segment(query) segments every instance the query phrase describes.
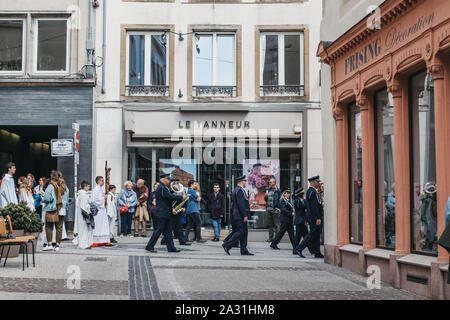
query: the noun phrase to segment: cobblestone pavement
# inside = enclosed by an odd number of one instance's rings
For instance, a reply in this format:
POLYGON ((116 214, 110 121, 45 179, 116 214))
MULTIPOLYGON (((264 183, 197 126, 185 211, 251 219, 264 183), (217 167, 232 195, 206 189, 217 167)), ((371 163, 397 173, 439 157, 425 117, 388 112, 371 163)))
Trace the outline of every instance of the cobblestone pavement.
POLYGON ((366 278, 344 269, 332 266, 310 256, 305 259, 301 259, 293 254, 289 244, 283 243, 279 245, 282 250, 271 250, 267 243, 249 243, 249 249, 256 256, 241 256, 238 249, 233 249, 230 256, 226 255, 221 247, 221 242, 194 243, 191 247, 179 246, 182 251, 178 253, 168 253, 165 247, 158 245, 154 254, 147 253, 144 249, 147 239, 141 238, 120 238, 117 246, 110 248, 93 248, 89 250, 79 250, 69 241, 63 242, 60 252, 42 252, 39 245, 36 257, 36 266, 21 270, 21 258, 8 259, 6 267, 0 266, 0 299, 111 299, 144 300, 176 299, 251 300, 257 299, 270 300, 276 299, 319 300, 329 299, 374 300, 407 300, 424 298, 383 284, 381 289, 367 289, 366 278))

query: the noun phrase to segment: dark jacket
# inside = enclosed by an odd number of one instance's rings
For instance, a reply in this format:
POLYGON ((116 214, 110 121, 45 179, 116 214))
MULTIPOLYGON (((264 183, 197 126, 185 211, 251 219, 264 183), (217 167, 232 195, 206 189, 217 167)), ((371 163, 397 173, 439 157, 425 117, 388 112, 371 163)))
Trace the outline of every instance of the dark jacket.
POLYGON ((311 224, 315 224, 317 220, 318 219, 322 219, 323 215, 323 207, 316 189, 313 187, 309 187, 306 194, 307 209, 307 213, 306 218, 308 223, 311 224))
POLYGON ((242 187, 238 186, 233 190, 232 196, 231 213, 232 219, 238 220, 239 221, 243 221, 244 217, 248 217, 249 220, 250 218, 250 207, 248 197, 245 190, 242 187))
POLYGON ((149 195, 147 206, 149 212, 152 216, 155 212, 155 207, 157 206, 153 206, 153 200, 156 195, 156 191, 151 191, 149 195))
MULTIPOLYGON (((273 191, 273 209, 277 209, 276 208, 280 209, 279 204, 282 194, 281 195, 281 190, 277 187, 275 187, 273 191)), ((268 196, 265 196, 264 199, 265 200, 267 209, 270 209, 268 201, 268 196)), ((268 191, 269 192, 271 189, 268 190, 268 191)))
POLYGON ((156 206, 155 211, 155 215, 159 218, 170 218, 172 215, 172 206, 174 201, 182 201, 182 196, 178 196, 172 193, 168 187, 163 184, 160 184, 155 192, 156 206))
POLYGON ((279 201, 280 211, 281 209, 280 219, 280 223, 283 223, 292 224, 293 220, 293 205, 287 200, 283 198, 279 201))
POLYGON ((208 202, 208 207, 211 214, 211 218, 214 219, 224 218, 225 208, 225 203, 223 194, 219 193, 215 197, 214 192, 209 195, 208 202))
POLYGON ((295 213, 294 223, 295 225, 304 224, 306 221, 307 207, 306 201, 300 197, 295 197, 294 201, 295 213))

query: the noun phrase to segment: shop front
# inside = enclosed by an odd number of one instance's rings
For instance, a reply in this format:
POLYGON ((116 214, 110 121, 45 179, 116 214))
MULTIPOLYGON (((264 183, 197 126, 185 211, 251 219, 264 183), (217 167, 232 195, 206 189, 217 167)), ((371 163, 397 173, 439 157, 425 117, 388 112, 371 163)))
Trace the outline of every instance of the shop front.
POLYGON ((144 179, 148 185, 153 185, 161 173, 169 173, 176 178, 186 187, 189 180, 195 180, 199 182, 202 198, 200 207, 203 225, 209 226, 209 214, 206 200, 213 189, 213 184, 218 183, 226 201, 226 212, 223 224, 228 226, 232 192, 236 184, 235 179, 242 174, 248 175, 247 189, 253 218, 249 227, 258 229, 267 227, 264 196, 270 178, 275 177, 280 188, 294 188, 302 183, 305 177, 304 170, 302 140, 303 112, 224 112, 158 111, 149 112, 129 109, 124 111, 127 146, 126 162, 128 180, 135 181, 140 178, 144 179))
POLYGON ((445 208, 450 195, 450 74, 450 2, 437 0, 407 1, 387 0, 380 7, 380 28, 369 28, 364 19, 333 43, 320 43, 318 54, 323 62, 331 66, 333 115, 336 123, 336 150, 338 203, 337 212, 337 244, 325 244, 326 261, 366 275, 371 265, 380 267, 381 280, 426 296, 437 298, 450 298, 450 288, 446 283, 449 255, 437 242, 445 227, 445 208))

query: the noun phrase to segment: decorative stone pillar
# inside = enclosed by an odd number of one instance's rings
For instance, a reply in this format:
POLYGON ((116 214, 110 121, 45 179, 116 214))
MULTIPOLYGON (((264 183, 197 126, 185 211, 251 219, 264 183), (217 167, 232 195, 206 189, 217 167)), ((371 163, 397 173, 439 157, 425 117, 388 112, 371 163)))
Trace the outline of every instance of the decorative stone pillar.
POLYGON ((388 91, 392 94, 394 103, 394 158, 396 210, 395 220, 396 232, 396 243, 395 254, 401 255, 410 253, 411 245, 411 240, 410 219, 411 215, 410 202, 410 169, 409 124, 408 87, 407 79, 398 77, 392 80, 388 87, 388 91))
POLYGON ((374 125, 375 123, 373 105, 373 96, 362 93, 356 101, 361 113, 362 137, 362 178, 363 226, 363 250, 370 250, 376 248, 376 204, 375 196, 376 192, 375 187, 375 161, 374 148, 375 144, 374 139, 374 125))
POLYGON ((336 122, 336 154, 337 186, 338 192, 337 207, 337 220, 338 224, 337 233, 337 245, 342 246, 349 243, 349 226, 348 193, 348 144, 347 139, 348 135, 347 130, 348 126, 346 114, 344 107, 341 105, 337 105, 332 112, 336 122))
MULTIPOLYGON (((447 58, 447 63, 436 57, 432 63, 428 66, 428 72, 433 76, 434 84, 435 130, 436 158, 437 213, 438 223, 437 232, 439 237, 442 233, 445 227, 445 212, 447 200, 450 195, 450 107, 450 59, 447 58)), ((445 249, 439 246, 438 251, 438 262, 449 262, 449 255, 445 249)))

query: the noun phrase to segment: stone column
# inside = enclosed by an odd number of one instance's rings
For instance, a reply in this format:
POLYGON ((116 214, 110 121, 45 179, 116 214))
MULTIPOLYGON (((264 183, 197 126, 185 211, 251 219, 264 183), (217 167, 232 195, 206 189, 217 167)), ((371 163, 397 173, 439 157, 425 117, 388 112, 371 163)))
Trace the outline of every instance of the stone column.
POLYGON ((375 187, 375 165, 374 148, 375 144, 374 139, 374 127, 375 123, 373 105, 373 99, 372 95, 367 95, 363 93, 357 100, 357 104, 360 109, 361 114, 362 136, 362 176, 363 226, 363 250, 368 250, 376 248, 376 209, 375 196, 376 192, 375 187))
POLYGON ((336 161, 338 198, 337 201, 337 220, 338 224, 337 233, 337 245, 342 246, 349 243, 349 222, 348 199, 348 145, 347 138, 348 134, 347 132, 348 128, 346 118, 346 114, 342 105, 338 105, 333 112, 336 122, 336 161))
POLYGON ((406 78, 395 78, 388 87, 388 91, 393 95, 394 105, 394 160, 395 182, 396 210, 395 220, 396 230, 396 243, 395 254, 400 255, 410 253, 411 245, 410 216, 411 218, 410 205, 410 174, 409 121, 408 90, 408 83, 406 78))
MULTIPOLYGON (((450 102, 450 59, 447 59, 446 64, 442 59, 435 58, 434 62, 428 66, 428 72, 433 76, 434 84, 435 122, 436 165, 437 207, 438 225, 437 232, 439 237, 442 233, 445 227, 445 212, 447 200, 450 195, 450 110, 449 106, 450 102)), ((439 246, 438 251, 438 262, 449 262, 449 255, 445 249, 439 246)))

